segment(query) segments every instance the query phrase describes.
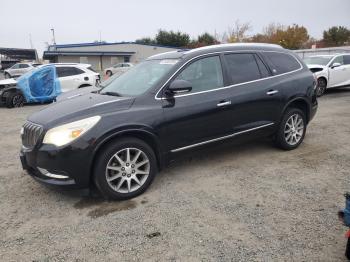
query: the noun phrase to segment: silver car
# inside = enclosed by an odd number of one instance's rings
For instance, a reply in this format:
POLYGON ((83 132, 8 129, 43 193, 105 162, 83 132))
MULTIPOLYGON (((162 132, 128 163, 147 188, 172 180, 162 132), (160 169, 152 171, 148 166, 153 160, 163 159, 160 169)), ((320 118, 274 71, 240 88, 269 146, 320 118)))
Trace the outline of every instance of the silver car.
POLYGON ((33 69, 39 65, 41 64, 37 63, 17 63, 11 67, 5 70, 4 69, 4 74, 5 78, 13 78, 18 77, 33 69))
POLYGON ((117 74, 119 75, 125 72, 130 69, 134 65, 131 63, 120 63, 116 64, 111 67, 105 69, 104 71, 106 76, 110 77, 115 74, 117 74))

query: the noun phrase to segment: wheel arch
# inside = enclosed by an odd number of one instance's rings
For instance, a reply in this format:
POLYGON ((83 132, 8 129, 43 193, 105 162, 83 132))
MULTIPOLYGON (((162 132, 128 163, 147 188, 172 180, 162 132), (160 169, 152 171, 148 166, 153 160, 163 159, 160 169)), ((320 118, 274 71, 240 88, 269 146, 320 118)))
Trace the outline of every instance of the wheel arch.
POLYGON ((322 75, 316 78, 318 79, 316 80, 320 79, 324 79, 326 82, 326 88, 328 88, 328 80, 326 76, 322 75))
POLYGON ((307 99, 302 97, 298 97, 289 101, 285 107, 284 108, 282 116, 284 115, 285 111, 289 108, 297 108, 301 110, 305 113, 306 118, 306 122, 309 123, 311 115, 310 110, 311 112, 311 106, 307 99))
MULTIPOLYGON (((90 170, 90 178, 92 177, 93 173, 93 169, 96 161, 100 152, 110 143, 112 143, 117 140, 126 137, 137 138, 143 141, 149 145, 154 151, 156 157, 158 170, 159 169, 161 169, 162 165, 162 159, 160 147, 159 142, 158 144, 156 135, 146 130, 134 129, 128 129, 116 132, 115 132, 107 136, 101 141, 98 144, 95 148, 93 152, 93 156, 89 170, 90 170)), ((91 178, 90 181, 92 181, 91 178)))

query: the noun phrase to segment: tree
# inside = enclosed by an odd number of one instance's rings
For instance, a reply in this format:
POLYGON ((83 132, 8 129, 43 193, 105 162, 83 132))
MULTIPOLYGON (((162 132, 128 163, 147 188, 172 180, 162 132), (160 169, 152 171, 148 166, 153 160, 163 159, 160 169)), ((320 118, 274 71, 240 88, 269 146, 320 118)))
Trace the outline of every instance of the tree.
POLYGON ((296 24, 286 27, 280 24, 272 23, 265 27, 262 34, 257 34, 252 37, 249 41, 256 42, 269 43, 278 44, 286 48, 291 49, 299 49, 303 47, 308 43, 309 37, 307 29, 303 26, 300 26, 296 24))
POLYGON ((349 31, 346 27, 340 26, 334 26, 323 32, 323 40, 327 46, 341 46, 346 44, 350 42, 350 29, 349 31))
POLYGON ((230 43, 243 42, 248 40, 248 38, 247 34, 252 28, 249 22, 244 23, 240 23, 240 21, 238 20, 236 20, 233 27, 229 28, 228 31, 228 37, 227 41, 230 43))
POLYGON ((198 36, 198 40, 196 40, 200 43, 207 45, 213 45, 218 43, 218 42, 215 37, 209 34, 209 33, 205 33, 203 34, 198 36))
POLYGON ((143 44, 156 44, 156 41, 153 39, 149 37, 143 37, 145 38, 138 39, 135 41, 136 43, 143 44))
POLYGON ((169 31, 163 30, 159 30, 158 33, 155 38, 157 44, 166 46, 179 47, 184 47, 189 45, 190 43, 190 37, 188 34, 179 32, 169 31))
POLYGON ((204 34, 198 36, 197 40, 192 40, 190 44, 186 47, 191 48, 196 48, 210 45, 219 44, 220 42, 213 36, 208 33, 204 33, 204 34))

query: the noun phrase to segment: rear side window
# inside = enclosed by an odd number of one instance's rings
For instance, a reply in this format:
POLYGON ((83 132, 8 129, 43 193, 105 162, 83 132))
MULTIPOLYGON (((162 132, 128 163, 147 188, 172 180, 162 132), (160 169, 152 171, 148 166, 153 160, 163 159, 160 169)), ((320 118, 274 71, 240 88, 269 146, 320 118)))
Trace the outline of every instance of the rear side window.
POLYGON ((78 75, 84 73, 84 71, 78 68, 72 67, 58 67, 56 68, 57 76, 60 77, 65 77, 69 76, 78 75))
POLYGON ((344 65, 350 65, 350 55, 346 55, 343 57, 344 65))
POLYGON ((285 53, 271 52, 264 52, 264 55, 268 58, 272 65, 272 70, 275 76, 276 75, 281 74, 289 72, 300 69, 301 67, 298 61, 291 55, 285 53))
POLYGON ((258 65, 262 79, 263 78, 270 76, 270 72, 269 71, 259 56, 255 55, 256 61, 258 65))
POLYGON ((183 70, 176 78, 178 80, 185 80, 191 82, 192 86, 192 93, 210 90, 216 88, 223 87, 223 77, 221 63, 219 56, 209 57, 200 59, 192 63, 183 70))
POLYGON ((261 78, 260 70, 256 61, 255 56, 254 54, 228 54, 230 55, 225 55, 225 58, 227 65, 232 84, 237 84, 251 81, 256 80, 261 78))
POLYGON ((30 66, 26 64, 21 64, 20 63, 19 68, 28 68, 30 66))

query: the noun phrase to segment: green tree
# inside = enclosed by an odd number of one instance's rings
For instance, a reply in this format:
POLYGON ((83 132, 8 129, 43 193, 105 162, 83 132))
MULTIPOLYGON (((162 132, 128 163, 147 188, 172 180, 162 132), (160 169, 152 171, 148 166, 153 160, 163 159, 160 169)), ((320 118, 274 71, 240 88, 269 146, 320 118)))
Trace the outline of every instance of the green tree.
POLYGON ((162 30, 159 30, 155 38, 157 44, 166 46, 179 47, 184 47, 189 45, 190 43, 190 37, 188 34, 184 33, 178 31, 178 32, 162 30))
POLYGON ((341 26, 334 26, 323 32, 323 40, 327 46, 341 46, 346 44, 349 43, 350 39, 350 30, 345 27, 341 26))
POLYGON ((141 44, 156 44, 156 41, 153 39, 149 37, 145 37, 145 38, 138 39, 134 42, 141 44))
POLYGON ((209 34, 209 33, 205 33, 203 34, 198 36, 198 38, 197 42, 202 44, 205 45, 213 45, 218 43, 218 42, 215 37, 209 34))

